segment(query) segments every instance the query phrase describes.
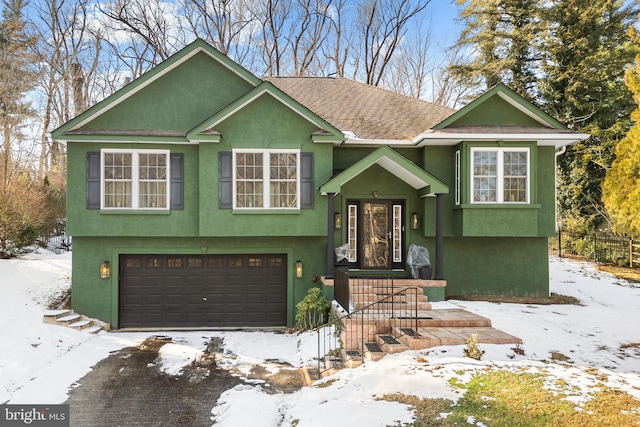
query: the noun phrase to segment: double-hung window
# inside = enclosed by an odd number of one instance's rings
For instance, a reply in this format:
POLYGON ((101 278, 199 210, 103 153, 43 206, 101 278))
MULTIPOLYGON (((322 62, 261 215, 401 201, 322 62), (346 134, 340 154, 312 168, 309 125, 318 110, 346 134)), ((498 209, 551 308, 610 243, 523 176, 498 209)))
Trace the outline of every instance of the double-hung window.
POLYGON ((299 171, 300 159, 300 154, 298 150, 247 150, 239 149, 233 151, 233 160, 234 180, 233 185, 235 209, 300 209, 300 175, 299 171))
POLYGON ((101 151, 102 191, 101 209, 169 209, 169 150, 114 150, 106 149, 101 151))
POLYGON ((530 172, 529 149, 525 147, 499 148, 478 147, 471 149, 472 165, 471 183, 472 187, 472 193, 471 197, 472 203, 528 203, 530 190, 530 172))

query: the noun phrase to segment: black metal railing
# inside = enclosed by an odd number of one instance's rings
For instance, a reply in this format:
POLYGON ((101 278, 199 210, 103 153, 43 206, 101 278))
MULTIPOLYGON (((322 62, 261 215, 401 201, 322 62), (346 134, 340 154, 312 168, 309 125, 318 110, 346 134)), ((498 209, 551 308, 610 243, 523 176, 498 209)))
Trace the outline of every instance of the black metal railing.
POLYGON ((318 377, 330 369, 349 367, 362 361, 368 351, 377 346, 376 336, 380 335, 396 339, 404 335, 418 335, 419 302, 422 289, 418 287, 395 286, 391 277, 379 277, 351 276, 347 271, 337 270, 334 273, 334 294, 337 304, 333 308, 335 315, 333 320, 317 329, 318 339, 318 377))

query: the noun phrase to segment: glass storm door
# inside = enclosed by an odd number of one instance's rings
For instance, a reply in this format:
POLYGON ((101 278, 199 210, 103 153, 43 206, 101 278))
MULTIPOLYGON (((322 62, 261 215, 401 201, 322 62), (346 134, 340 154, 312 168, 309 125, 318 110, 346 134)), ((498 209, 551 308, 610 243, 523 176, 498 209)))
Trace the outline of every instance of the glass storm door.
POLYGON ((386 269, 391 268, 389 254, 390 240, 391 234, 389 228, 390 224, 389 217, 389 207, 388 203, 380 203, 366 202, 362 204, 362 215, 363 219, 362 224, 362 241, 363 245, 362 256, 362 268, 381 268, 386 269))
POLYGON ((388 201, 363 201, 348 203, 348 209, 349 213, 348 238, 350 245, 349 261, 364 269, 383 269, 402 268, 404 231, 403 218, 403 203, 388 201))

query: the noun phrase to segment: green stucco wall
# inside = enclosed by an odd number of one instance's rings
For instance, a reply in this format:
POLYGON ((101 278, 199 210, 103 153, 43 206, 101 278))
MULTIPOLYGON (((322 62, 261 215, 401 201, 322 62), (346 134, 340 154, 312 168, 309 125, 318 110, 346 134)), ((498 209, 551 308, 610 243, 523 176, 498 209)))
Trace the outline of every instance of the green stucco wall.
POLYGON ((82 129, 144 129, 182 131, 186 132, 253 88, 251 84, 232 72, 204 52, 197 54, 139 91, 119 104, 83 126, 82 129))
POLYGON ((506 101, 498 96, 494 96, 476 107, 451 124, 452 127, 479 126, 485 126, 490 124, 492 126, 530 126, 537 127, 541 124, 531 117, 515 108, 506 101))
POLYGON ((549 297, 548 238, 444 238, 444 275, 447 281, 446 295, 497 295, 543 297, 549 297))
POLYGON ((74 237, 74 247, 72 261, 72 307, 78 312, 109 322, 113 328, 118 328, 118 262, 120 254, 204 254, 214 254, 285 253, 288 257, 288 280, 287 325, 293 326, 295 318, 295 306, 306 294, 309 288, 321 286, 320 276, 324 274, 324 259, 325 239, 321 238, 185 238, 157 238, 135 237, 126 238, 90 237, 74 237), (112 272, 110 279, 100 279, 99 266, 105 260, 110 261, 112 272), (295 277, 295 260, 303 261, 303 276, 300 280, 295 277), (315 283, 312 276, 316 276, 315 283))

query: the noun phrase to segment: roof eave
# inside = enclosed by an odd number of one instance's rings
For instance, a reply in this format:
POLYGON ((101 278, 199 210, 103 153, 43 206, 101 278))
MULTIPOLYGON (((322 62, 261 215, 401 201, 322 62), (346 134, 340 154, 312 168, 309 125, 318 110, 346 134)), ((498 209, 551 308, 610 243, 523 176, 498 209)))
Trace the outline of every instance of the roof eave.
POLYGON ((571 133, 567 134, 563 133, 511 133, 507 134, 503 133, 484 134, 472 133, 458 133, 450 134, 438 132, 428 132, 418 135, 414 140, 414 144, 419 147, 434 145, 455 145, 464 141, 477 142, 497 141, 508 142, 535 141, 541 146, 548 146, 561 147, 590 138, 590 134, 578 133, 571 133))

